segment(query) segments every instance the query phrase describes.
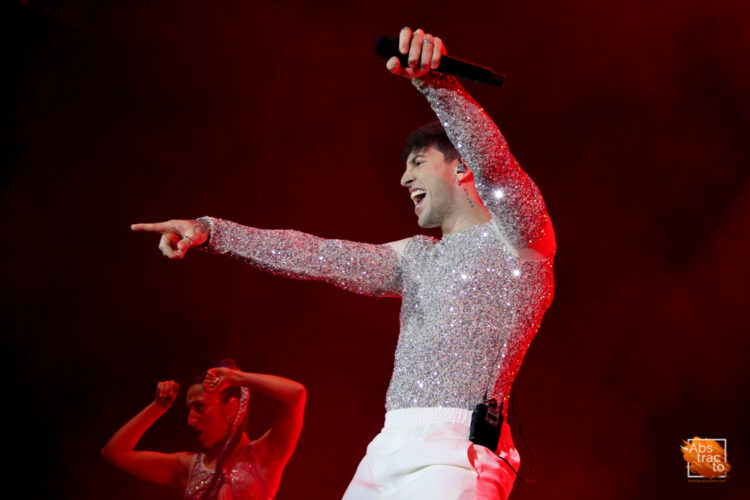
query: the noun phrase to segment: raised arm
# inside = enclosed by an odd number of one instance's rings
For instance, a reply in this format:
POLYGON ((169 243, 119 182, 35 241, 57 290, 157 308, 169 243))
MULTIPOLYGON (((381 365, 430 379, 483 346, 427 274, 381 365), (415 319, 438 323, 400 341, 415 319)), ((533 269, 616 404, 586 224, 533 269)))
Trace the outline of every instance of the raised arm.
POLYGON ((279 402, 282 407, 270 429, 254 443, 261 466, 266 470, 264 475, 271 486, 278 487, 284 467, 291 457, 298 441, 302 429, 306 399, 306 388, 298 382, 280 376, 245 372, 224 367, 209 369, 204 380, 204 387, 207 391, 218 392, 229 386, 243 386, 249 388, 251 392, 263 394, 279 402))
POLYGON ((134 448, 146 430, 171 407, 179 390, 178 384, 173 381, 163 381, 157 385, 155 400, 120 428, 110 439, 101 451, 101 455, 118 468, 136 477, 156 484, 180 488, 184 488, 187 475, 187 469, 191 454, 184 452, 180 452, 171 454, 147 451, 135 451, 134 448))
POLYGON ((473 173, 478 194, 509 240, 517 249, 536 248, 545 254, 554 253, 554 236, 544 202, 538 188, 513 157, 503 136, 496 125, 488 115, 453 77, 432 71, 438 64, 445 49, 442 40, 418 29, 413 32, 407 27, 400 32, 400 51, 409 54, 409 67, 402 67, 396 57, 389 59, 387 66, 392 73, 408 77, 427 99, 443 126, 449 138, 473 173))

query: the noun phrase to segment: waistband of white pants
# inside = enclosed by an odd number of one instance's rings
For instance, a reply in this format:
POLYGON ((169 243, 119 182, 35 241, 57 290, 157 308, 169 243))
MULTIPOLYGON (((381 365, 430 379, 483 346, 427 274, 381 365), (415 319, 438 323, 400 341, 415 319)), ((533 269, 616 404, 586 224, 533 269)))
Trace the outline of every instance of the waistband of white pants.
POLYGON ((471 420, 472 412, 462 408, 438 407, 420 407, 416 408, 408 408, 386 411, 384 428, 411 426, 445 422, 461 424, 469 427, 471 420))

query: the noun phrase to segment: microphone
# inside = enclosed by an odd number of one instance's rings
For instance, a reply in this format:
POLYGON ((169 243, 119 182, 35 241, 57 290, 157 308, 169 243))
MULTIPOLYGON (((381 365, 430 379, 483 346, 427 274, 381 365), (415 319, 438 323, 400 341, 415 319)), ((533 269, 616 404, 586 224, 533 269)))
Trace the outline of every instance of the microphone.
MULTIPOLYGON (((472 80, 481 83, 490 84, 501 87, 505 79, 505 76, 494 72, 492 69, 454 57, 443 55, 438 66, 435 70, 443 73, 472 80)), ((398 39, 394 37, 379 37, 375 47, 375 54, 386 59, 396 56, 404 67, 408 65, 408 54, 401 54, 398 49, 398 39)))

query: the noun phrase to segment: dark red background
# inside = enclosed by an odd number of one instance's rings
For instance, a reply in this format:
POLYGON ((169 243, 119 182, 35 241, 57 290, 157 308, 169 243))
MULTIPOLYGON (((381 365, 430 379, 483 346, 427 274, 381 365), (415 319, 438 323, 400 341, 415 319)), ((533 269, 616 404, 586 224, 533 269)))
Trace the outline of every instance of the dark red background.
MULTIPOLYGON (((517 484, 513 499, 748 498, 748 484, 748 284, 750 121, 750 4, 744 1, 684 2, 408 2, 198 1, 59 1, 2 3, 3 79, 2 267, 6 371, 4 392, 6 487, 18 483, 30 498, 114 499, 181 497, 130 478, 103 462, 97 451, 121 424, 150 401, 156 381, 170 377, 184 384, 224 355, 234 356, 246 370, 280 374, 302 381, 310 391, 305 428, 279 492, 279 499, 336 498, 342 494, 366 446, 380 428, 397 333, 399 301, 357 297, 322 284, 279 279, 233 261, 194 253, 182 262, 169 262, 156 250, 157 238, 129 232, 129 223, 208 214, 267 228, 294 228, 323 236, 375 242, 399 239, 418 232, 409 198, 399 186, 401 143, 410 130, 432 118, 428 106, 407 81, 389 75, 372 52, 375 39, 408 24, 443 36, 451 53, 485 64, 509 75, 504 89, 466 84, 502 128, 516 156, 543 191, 557 232, 556 296, 515 384, 515 404, 537 467, 520 441, 524 476, 536 476, 536 484, 517 484), (727 438, 731 476, 725 484, 687 484, 680 441, 695 436, 727 438)), ((142 446, 168 451, 194 447, 180 403, 142 439, 142 446)), ((253 433, 267 425, 276 407, 257 396, 253 408, 253 433)))

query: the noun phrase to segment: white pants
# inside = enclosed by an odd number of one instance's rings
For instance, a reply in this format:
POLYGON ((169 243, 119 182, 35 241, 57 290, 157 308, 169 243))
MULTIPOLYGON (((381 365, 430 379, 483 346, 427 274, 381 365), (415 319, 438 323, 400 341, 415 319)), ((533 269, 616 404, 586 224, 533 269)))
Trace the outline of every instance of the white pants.
MULTIPOLYGON (((362 459, 350 484, 344 495, 344 500, 419 500, 506 500, 510 494, 516 474, 491 451, 468 440, 471 412, 465 409, 449 408, 409 408, 387 412, 384 428, 368 446, 366 456, 362 459)), ((509 427, 504 422, 499 445, 500 453, 517 471, 520 464, 520 456, 513 445, 509 427)))

